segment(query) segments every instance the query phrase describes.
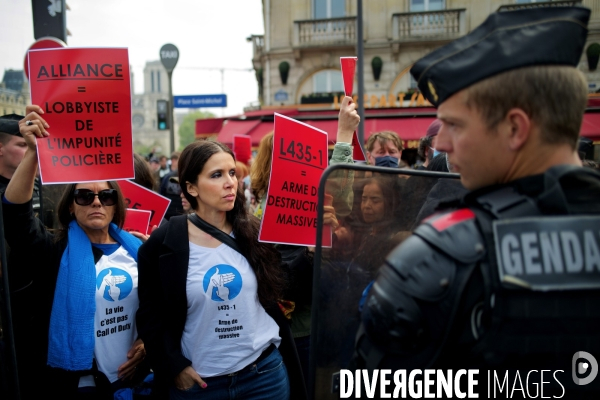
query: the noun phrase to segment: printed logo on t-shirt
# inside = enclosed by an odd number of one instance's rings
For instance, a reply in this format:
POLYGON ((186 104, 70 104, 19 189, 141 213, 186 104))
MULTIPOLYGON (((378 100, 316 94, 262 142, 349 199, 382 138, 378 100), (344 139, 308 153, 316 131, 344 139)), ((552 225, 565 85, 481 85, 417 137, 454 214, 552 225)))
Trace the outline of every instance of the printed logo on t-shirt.
POLYGON ((131 293, 133 286, 133 281, 131 276, 124 270, 117 268, 108 268, 101 271, 98 275, 96 281, 97 290, 101 291, 103 294, 103 298, 109 301, 123 300, 131 293))
POLYGON ((229 265, 223 264, 219 264, 209 269, 205 275, 203 281, 203 286, 205 293, 210 293, 211 300, 216 301, 226 301, 231 300, 238 296, 242 288, 242 278, 237 269, 229 265))

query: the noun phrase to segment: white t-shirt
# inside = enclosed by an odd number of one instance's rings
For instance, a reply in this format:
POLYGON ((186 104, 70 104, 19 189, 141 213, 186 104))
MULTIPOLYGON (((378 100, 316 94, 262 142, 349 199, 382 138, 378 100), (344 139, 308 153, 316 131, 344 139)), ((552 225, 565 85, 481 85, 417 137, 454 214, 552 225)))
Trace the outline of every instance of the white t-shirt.
POLYGON ((117 368, 127 360, 127 354, 137 337, 137 331, 135 321, 135 315, 139 305, 138 292, 138 273, 137 264, 130 254, 121 246, 113 253, 109 255, 103 255, 96 265, 96 302, 95 325, 95 341, 94 354, 99 370, 105 374, 111 383, 118 379, 117 368))
POLYGON ((186 289, 188 308, 186 323, 181 341, 183 355, 192 361, 192 366, 201 377, 209 377, 227 374, 238 371, 257 359, 264 350, 272 343, 279 347, 280 341, 278 325, 266 312, 258 300, 257 289, 257 282, 254 272, 246 259, 240 254, 225 244, 212 248, 202 247, 190 242, 190 253, 186 289))

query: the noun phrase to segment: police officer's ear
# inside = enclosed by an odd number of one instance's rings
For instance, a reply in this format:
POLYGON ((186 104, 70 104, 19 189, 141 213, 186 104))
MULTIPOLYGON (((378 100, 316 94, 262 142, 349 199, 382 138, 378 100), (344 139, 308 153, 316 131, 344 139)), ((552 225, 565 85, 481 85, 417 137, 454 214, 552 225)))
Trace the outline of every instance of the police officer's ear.
POLYGON ((539 129, 529 116, 521 108, 513 108, 508 111, 504 120, 499 125, 500 133, 506 135, 507 142, 510 149, 514 151, 520 150, 527 142, 533 138, 534 130, 539 129))

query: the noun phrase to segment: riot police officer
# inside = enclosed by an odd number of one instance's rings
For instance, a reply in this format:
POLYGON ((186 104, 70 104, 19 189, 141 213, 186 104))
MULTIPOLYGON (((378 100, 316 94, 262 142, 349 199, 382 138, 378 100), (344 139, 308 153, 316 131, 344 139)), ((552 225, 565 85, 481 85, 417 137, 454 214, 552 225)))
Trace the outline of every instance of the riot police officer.
POLYGON ((581 166, 576 150, 583 115, 587 102, 587 81, 577 69, 586 40, 590 10, 579 7, 546 7, 495 13, 471 33, 431 53, 415 63, 411 72, 424 96, 435 106, 442 124, 434 148, 447 153, 448 161, 470 193, 420 224, 415 233, 389 255, 374 284, 362 312, 362 324, 356 342, 358 364, 370 369, 465 368, 516 370, 562 369, 558 377, 565 393, 598 390, 570 379, 577 352, 584 351, 600 357, 600 230, 600 175, 581 166))

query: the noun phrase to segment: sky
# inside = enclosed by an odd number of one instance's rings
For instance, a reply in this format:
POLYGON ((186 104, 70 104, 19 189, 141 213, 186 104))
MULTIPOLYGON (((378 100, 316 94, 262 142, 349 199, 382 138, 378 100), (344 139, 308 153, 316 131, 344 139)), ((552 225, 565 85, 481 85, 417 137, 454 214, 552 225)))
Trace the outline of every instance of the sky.
MULTIPOLYGON (((226 108, 208 108, 202 110, 225 116, 241 114, 244 107, 258 98, 258 90, 252 67, 252 44, 245 39, 252 34, 264 34, 261 0, 68 0, 67 27, 72 35, 67 38, 68 47, 127 47, 134 76, 134 90, 136 94, 143 92, 143 67, 147 61, 159 60, 159 50, 165 43, 171 43, 178 47, 180 56, 173 74, 173 95, 227 94, 228 104, 226 108), (220 71, 204 70, 200 68, 225 68, 223 85, 220 71)), ((23 69, 25 54, 30 45, 34 43, 31 0, 0 0, 1 19, 0 30, 0 73, 7 69, 23 69)))

